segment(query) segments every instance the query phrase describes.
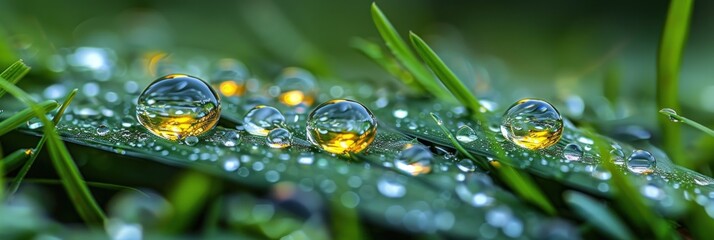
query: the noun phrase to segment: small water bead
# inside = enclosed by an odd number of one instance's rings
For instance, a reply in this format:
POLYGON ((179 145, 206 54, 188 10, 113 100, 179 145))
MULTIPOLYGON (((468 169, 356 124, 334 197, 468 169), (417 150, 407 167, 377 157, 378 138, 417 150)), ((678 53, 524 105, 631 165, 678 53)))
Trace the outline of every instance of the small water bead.
POLYGON ((463 143, 469 143, 474 141, 478 139, 476 132, 469 126, 465 125, 460 128, 459 129, 456 134, 456 139, 459 141, 463 143))
POLYGON ((198 137, 194 136, 190 136, 186 138, 185 137, 184 143, 185 141, 185 144, 189 146, 193 146, 199 142, 199 141, 198 137))
POLYGON ((629 171, 638 174, 649 174, 655 171, 656 165, 656 161, 650 152, 642 150, 636 150, 627 158, 627 167, 629 171))
POLYGON ((678 115, 676 111, 670 108, 663 108, 658 112, 666 114, 668 116, 669 120, 676 123, 680 122, 680 120, 674 117, 674 116, 678 115))
POLYGON ((266 138, 266 144, 272 148, 286 148, 291 146, 292 142, 292 134, 287 130, 283 128, 275 128, 269 132, 266 138))
POLYGON ((153 134, 171 140, 179 140, 191 136, 198 136, 214 128, 218 121, 221 109, 220 98, 208 84, 195 77, 179 74, 172 74, 160 78, 151 83, 139 96, 136 114, 140 123, 153 134))
POLYGON ((226 131, 221 137, 221 141, 224 146, 229 147, 233 147, 239 144, 241 141, 240 135, 235 131, 226 131))
POLYGON ((109 133, 110 129, 109 127, 108 129, 108 127, 104 125, 100 125, 96 130, 96 133, 100 136, 104 136, 109 133))
POLYGON ((253 135, 260 136, 266 136, 270 130, 274 129, 283 125, 285 121, 285 117, 281 113, 280 111, 273 107, 262 105, 258 105, 247 112, 243 119, 244 123, 244 129, 249 133, 253 135))
POLYGON ((580 145, 574 143, 570 143, 565 146, 563 150, 563 155, 566 160, 571 161, 577 161, 581 159, 583 155, 583 150, 581 146, 580 148, 580 145))
POLYGON ((288 106, 295 106, 300 104, 304 104, 308 106, 312 105, 314 102, 316 91, 315 77, 309 71, 299 68, 293 67, 289 67, 284 69, 280 75, 276 78, 277 86, 280 91, 278 98, 280 102, 288 106))
POLYGON ((386 176, 378 180, 377 184, 377 188, 380 193, 386 197, 391 198, 399 198, 403 197, 406 193, 407 189, 403 184, 392 177, 386 176))
POLYGON ((472 172, 476 170, 476 167, 474 163, 469 159, 463 159, 457 163, 457 168, 464 172, 472 172))
POLYGON ((563 129, 563 120, 559 112, 549 103, 545 101, 536 99, 522 99, 515 103, 507 110, 502 119, 500 129, 503 136, 510 141, 521 147, 534 150, 537 149, 543 149, 551 146, 558 142, 562 135, 563 129))
POLYGON ((29 129, 36 129, 40 128, 44 126, 42 122, 38 119, 40 118, 32 118, 26 122, 29 129))
POLYGON ((613 163, 617 165, 621 165, 625 164, 624 154, 622 150, 620 149, 614 149, 610 151, 610 159, 613 163))
POLYGON ((393 115, 395 118, 402 119, 406 117, 407 117, 409 112, 405 109, 401 109, 401 108, 393 111, 393 115))
POLYGON ((375 138, 377 130, 377 122, 372 113, 364 106, 356 101, 340 99, 328 101, 319 105, 309 114, 307 122, 307 135, 309 140, 315 145, 328 152, 337 154, 361 152, 371 144, 375 138))
POLYGON ((431 164, 434 158, 432 153, 424 146, 418 145, 407 144, 407 146, 402 150, 394 161, 394 166, 401 171, 414 176, 430 173, 432 168, 431 164))

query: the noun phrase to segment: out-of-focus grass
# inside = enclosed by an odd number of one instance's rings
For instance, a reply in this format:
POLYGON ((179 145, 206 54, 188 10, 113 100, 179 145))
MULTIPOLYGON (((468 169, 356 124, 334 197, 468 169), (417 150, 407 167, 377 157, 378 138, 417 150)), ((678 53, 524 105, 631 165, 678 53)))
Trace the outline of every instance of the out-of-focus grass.
MULTIPOLYGON (((44 125, 44 134, 48 136, 49 149, 50 157, 66 190, 79 214, 86 223, 93 225, 99 225, 103 224, 106 218, 104 213, 91 194, 78 169, 67 149, 57 133, 54 129, 54 125, 46 116, 42 109, 27 93, 4 78, 0 78, 0 87, 31 108, 35 114, 44 125)), ((13 74, 8 78, 17 82, 16 78, 21 78, 31 69, 19 60, 5 71, 13 74)))
MULTIPOLYGON (((679 78, 682 56, 689 27, 689 21, 693 5, 693 0, 671 0, 665 24, 660 43, 657 61, 657 88, 656 92, 658 108, 670 108, 676 111, 681 111, 678 97, 679 85, 679 78)), ((687 167, 692 165, 686 159, 684 152, 681 131, 679 125, 668 124, 667 119, 659 119, 659 126, 662 131, 663 147, 666 151, 677 164, 687 167)))
MULTIPOLYGON (((9 188, 10 195, 12 195, 18 190, 20 185, 22 181, 38 156, 48 138, 47 135, 43 135, 37 145, 33 150, 31 156, 18 173, 9 188)), ((54 116, 52 121, 55 125, 58 124, 67 108, 70 104, 78 91, 78 89, 75 89, 69 93, 58 111, 54 116)))

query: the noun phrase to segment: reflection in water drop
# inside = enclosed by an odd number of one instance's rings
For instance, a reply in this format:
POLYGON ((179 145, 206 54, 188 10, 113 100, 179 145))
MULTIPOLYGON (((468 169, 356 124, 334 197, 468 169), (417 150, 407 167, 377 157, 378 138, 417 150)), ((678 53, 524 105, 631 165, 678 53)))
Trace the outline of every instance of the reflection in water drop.
POLYGON ((549 147, 558 142, 562 135, 563 125, 563 121, 559 112, 549 103, 541 100, 531 99, 521 99, 510 107, 503 116, 500 129, 503 136, 510 141, 521 147, 529 149, 541 149, 549 147))
POLYGON ((650 152, 642 150, 636 150, 627 158, 627 167, 629 171, 638 174, 649 174, 654 172, 656 165, 656 161, 650 152))
POLYGON ((350 100, 337 99, 323 103, 318 106, 309 114, 307 122, 307 135, 310 142, 328 152, 337 154, 361 152, 369 146, 375 138, 377 130, 377 121, 369 110, 360 103, 350 100))
POLYGON ((418 145, 407 144, 406 148, 402 150, 394 161, 394 165, 397 169, 410 175, 415 176, 428 173, 431 171, 431 164, 434 158, 431 152, 424 146, 418 145))
POLYGON ((266 143, 269 147, 274 148, 286 148, 291 146, 292 142, 292 134, 287 130, 283 128, 277 128, 270 130, 266 138, 266 143))
POLYGON ((193 146, 199 142, 199 141, 198 137, 194 136, 190 136, 186 138, 184 142, 185 142, 185 144, 189 146, 193 146))
POLYGON ((478 139, 478 138, 475 131, 470 127, 466 125, 465 125, 460 128, 459 129, 456 134, 456 139, 461 142, 464 143, 469 143, 474 141, 478 139))
POLYGON ((580 160, 583 155, 583 151, 579 144, 571 143, 565 146, 563 150, 563 155, 566 160, 571 161, 576 161, 580 160))
POLYGON ((101 125, 96 129, 96 133, 100 136, 104 136, 110 132, 110 130, 107 126, 103 125, 101 125))
POLYGON ((472 172, 476 170, 476 167, 474 163, 469 159, 463 159, 457 163, 457 168, 464 172, 472 172))
POLYGON ((281 126, 284 124, 285 120, 284 116, 280 112, 280 111, 273 107, 262 105, 258 105, 252 109, 247 112, 243 120, 244 122, 244 129, 248 132, 253 135, 260 136, 267 136, 268 132, 273 129, 281 126))

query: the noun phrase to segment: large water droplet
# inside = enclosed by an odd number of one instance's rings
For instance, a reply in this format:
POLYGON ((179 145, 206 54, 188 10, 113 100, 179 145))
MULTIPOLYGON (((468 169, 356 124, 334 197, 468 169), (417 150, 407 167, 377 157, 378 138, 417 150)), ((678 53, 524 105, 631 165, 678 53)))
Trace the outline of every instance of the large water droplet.
POLYGON ((324 150, 328 152, 340 154, 347 153, 357 153, 367 148, 375 138, 377 130, 377 122, 373 115, 366 107, 359 103, 351 100, 338 99, 328 101, 319 105, 309 114, 307 122, 307 136, 310 141, 324 150))
POLYGON ((394 166, 401 171, 411 175, 415 176, 428 173, 431 171, 431 164, 434 158, 431 152, 425 147, 420 145, 416 145, 408 144, 406 148, 403 151, 402 150, 394 161, 394 166))
POLYGON ((270 130, 279 127, 283 125, 285 120, 284 116, 280 112, 280 111, 273 107, 262 105, 260 105, 253 108, 247 112, 243 120, 244 122, 244 127, 246 131, 253 135, 262 136, 266 136, 270 130))
POLYGON ((197 136, 212 129, 218 121, 221 109, 219 97, 209 85, 195 77, 179 74, 172 74, 160 78, 150 84, 141 94, 138 99, 137 112, 137 118, 141 124, 153 134, 171 140, 183 139, 189 136, 197 136))
POLYGON ((583 155, 583 151, 579 144, 571 143, 565 146, 563 150, 563 155, 566 160, 571 161, 576 161, 580 160, 583 155))
POLYGON ((656 161, 650 152, 642 150, 636 150, 627 158, 627 167, 629 171, 638 174, 648 174, 654 172, 656 165, 656 161))
POLYGON ((287 130, 283 128, 275 128, 269 132, 266 138, 266 144, 272 148, 286 148, 291 146, 292 142, 292 134, 287 130))
POLYGON ((288 106, 295 106, 302 104, 309 106, 313 104, 316 92, 315 78, 309 71, 299 68, 294 67, 284 68, 282 73, 276 78, 277 85, 280 91, 278 98, 280 102, 288 106))
POLYGON ((505 138, 519 146, 529 149, 541 149, 549 147, 558 142, 562 135, 563 127, 563 121, 559 112, 550 104, 542 100, 532 99, 522 99, 515 103, 507 110, 502 119, 501 126, 501 133, 505 138))
POLYGON ((459 141, 463 143, 469 143, 474 141, 478 139, 476 132, 469 126, 465 125, 460 128, 459 129, 456 134, 456 139, 459 141))

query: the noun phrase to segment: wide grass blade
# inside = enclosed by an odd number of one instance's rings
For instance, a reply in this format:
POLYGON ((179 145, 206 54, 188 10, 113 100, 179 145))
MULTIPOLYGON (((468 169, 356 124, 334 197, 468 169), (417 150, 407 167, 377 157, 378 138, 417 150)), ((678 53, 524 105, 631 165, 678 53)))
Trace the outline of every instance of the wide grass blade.
POLYGON ((607 234, 616 239, 635 239, 634 235, 629 230, 623 222, 606 206, 592 198, 584 194, 577 192, 569 191, 564 194, 564 199, 575 211, 583 220, 590 223, 597 228, 607 234))
MULTIPOLYGON (((11 131, 24 124, 31 119, 35 117, 35 114, 31 108, 28 108, 16 113, 10 117, 0 122, 0 136, 1 136, 11 131)), ((56 101, 52 100, 48 100, 37 104, 44 114, 57 108, 59 105, 56 101)))
MULTIPOLYGON (((9 188, 9 195, 12 196, 18 190, 21 183, 24 178, 38 156, 47 140, 48 136, 46 133, 40 140, 37 145, 34 149, 33 153, 27 162, 26 161, 19 173, 16 176, 9 188)), ((78 91, 78 89, 75 89, 69 93, 66 98, 62 105, 52 120, 55 125, 58 124, 67 108, 71 102, 78 91)))
MULTIPOLYGON (((44 125, 44 134, 48 136, 47 141, 49 146, 48 148, 50 157, 69 196, 82 219, 89 224, 98 225, 103 224, 106 218, 102 210, 92 196, 77 167, 67 149, 54 129, 54 125, 44 114, 41 107, 25 92, 4 78, 0 78, 0 87, 28 106, 32 108, 36 115, 44 125)), ((20 62, 17 62, 21 64, 13 64, 8 71, 21 74, 14 74, 14 76, 23 76, 30 68, 20 62)))
POLYGON ((384 40, 387 46, 395 57, 401 62, 403 66, 411 72, 423 91, 428 92, 439 99, 444 100, 451 100, 452 96, 446 91, 435 81, 433 77, 411 51, 406 43, 398 33, 386 16, 382 12, 374 2, 371 8, 372 18, 380 34, 384 40))
MULTIPOLYGON (((678 99, 678 86, 680 69, 683 52, 688 33, 689 23, 693 5, 693 0, 671 0, 667 16, 659 47, 657 62, 657 75, 656 100, 658 108, 673 108, 676 112, 680 110, 678 99)), ((685 155, 684 153, 680 126, 666 123, 668 122, 660 118, 659 125, 662 130, 663 149, 671 155, 674 162, 687 167, 690 163, 684 159, 685 155)))
MULTIPOLYGON (((498 174, 499 178, 515 191, 520 197, 538 206, 545 212, 551 215, 556 215, 556 210, 542 192, 528 175, 522 175, 519 171, 508 165, 500 165, 494 172, 498 174)), ((491 169, 487 163, 485 167, 483 162, 479 161, 462 146, 461 145, 444 125, 440 117, 434 113, 430 113, 432 117, 440 128, 447 136, 458 151, 463 154, 472 161, 485 169, 491 169)))
POLYGON ((415 49, 418 54, 427 64, 441 81, 460 103, 464 104, 466 108, 468 108, 473 115, 478 115, 482 109, 480 104, 475 96, 462 82, 430 47, 418 36, 410 31, 410 38, 415 49))
MULTIPOLYGON (((643 197, 638 190, 622 171, 612 161, 602 161, 602 165, 612 174, 612 185, 615 201, 624 212, 631 222, 641 229, 647 229, 658 239, 673 239, 676 235, 669 223, 659 215, 647 206, 643 197)), ((594 144, 601 156, 601 159, 610 159, 610 146, 607 141, 600 136, 584 130, 586 136, 594 140, 594 144)))

